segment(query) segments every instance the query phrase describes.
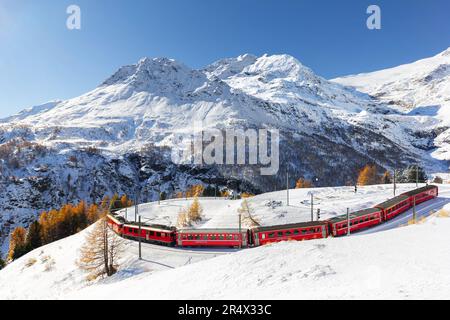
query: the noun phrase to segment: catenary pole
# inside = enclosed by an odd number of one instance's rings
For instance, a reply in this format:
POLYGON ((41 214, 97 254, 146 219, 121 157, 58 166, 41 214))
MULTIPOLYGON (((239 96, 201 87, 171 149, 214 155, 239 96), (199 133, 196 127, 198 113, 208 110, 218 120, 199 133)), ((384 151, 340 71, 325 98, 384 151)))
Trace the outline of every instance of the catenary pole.
POLYGON ((138 236, 139 240, 139 260, 142 260, 142 252, 141 248, 142 236, 141 231, 142 233, 141 224, 141 216, 139 216, 139 238, 138 236))
POLYGON ((286 188, 287 202, 287 206, 289 206, 289 172, 287 168, 286 171, 286 188))
POLYGON ((351 229, 350 228, 350 210, 351 209, 347 208, 347 230, 348 228, 347 234, 349 237, 351 229))

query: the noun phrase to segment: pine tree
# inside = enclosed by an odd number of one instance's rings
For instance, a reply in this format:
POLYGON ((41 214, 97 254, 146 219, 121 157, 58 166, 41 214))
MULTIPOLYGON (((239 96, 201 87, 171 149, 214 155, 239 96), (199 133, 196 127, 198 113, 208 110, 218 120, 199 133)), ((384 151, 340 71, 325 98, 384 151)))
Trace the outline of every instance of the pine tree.
POLYGON ((26 237, 26 246, 28 251, 31 251, 42 246, 42 230, 41 226, 38 221, 35 221, 29 226, 28 231, 26 237))
POLYGON ((2 254, 0 251, 0 270, 4 268, 6 264, 4 260, 2 258, 2 254))
POLYGON ((416 183, 417 175, 418 177, 418 182, 421 183, 425 183, 428 179, 428 178, 423 168, 419 166, 419 167, 414 166, 416 165, 411 165, 405 170, 404 170, 401 178, 401 182, 406 183, 416 183))
POLYGON ((187 213, 188 213, 188 218, 189 222, 197 222, 202 220, 202 216, 203 210, 200 204, 198 197, 195 197, 194 200, 187 213))
POLYGON ((13 230, 13 231, 10 237, 9 251, 8 256, 8 260, 12 261, 19 258, 25 254, 26 254, 26 247, 25 243, 26 239, 26 230, 22 227, 18 227, 13 230))
POLYGON ((254 212, 253 208, 251 206, 246 199, 242 201, 241 206, 238 210, 239 214, 243 215, 242 216, 242 222, 245 223, 251 227, 259 226, 260 224, 259 220, 253 216, 254 212))
POLYGON ((88 233, 85 242, 80 251, 80 257, 78 261, 78 264, 81 269, 89 273, 88 278, 89 280, 93 280, 101 276, 111 276, 116 273, 119 266, 118 261, 120 258, 123 251, 124 241, 113 232, 108 226, 106 218, 101 218, 97 223, 92 231, 88 233))

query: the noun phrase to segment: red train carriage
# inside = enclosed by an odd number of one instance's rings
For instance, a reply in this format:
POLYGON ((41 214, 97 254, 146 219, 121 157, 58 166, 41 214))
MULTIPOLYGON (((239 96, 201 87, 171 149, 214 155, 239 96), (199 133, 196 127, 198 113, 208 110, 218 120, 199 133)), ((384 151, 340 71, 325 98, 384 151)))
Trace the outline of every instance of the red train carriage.
MULTIPOLYGON (((355 232, 363 229, 368 228, 381 223, 383 218, 383 213, 381 209, 375 208, 371 208, 351 213, 350 214, 350 232, 355 232)), ((329 231, 331 235, 335 237, 345 235, 348 233, 348 219, 347 215, 342 215, 328 220, 329 231)))
POLYGON ((241 229, 241 233, 238 229, 183 229, 177 231, 177 245, 183 247, 240 247, 248 247, 248 229, 241 229))
POLYGON ((383 211, 383 220, 385 221, 389 220, 410 209, 412 205, 408 196, 404 195, 401 195, 394 198, 388 200, 375 206, 375 208, 377 208, 383 211))
POLYGON ((141 225, 141 229, 139 234, 139 226, 136 224, 124 224, 122 230, 122 236, 129 239, 134 240, 140 239, 145 242, 166 245, 170 246, 175 244, 176 229, 172 227, 169 227, 161 225, 141 225))
POLYGON ((110 228, 116 233, 120 235, 122 234, 124 221, 121 220, 123 220, 121 217, 113 215, 114 214, 108 214, 107 217, 107 222, 110 228))
POLYGON ((409 192, 404 193, 403 195, 408 197, 412 206, 414 203, 414 198, 415 200, 416 205, 437 197, 439 193, 438 192, 438 187, 433 185, 429 185, 418 189, 413 190, 409 192))
POLYGON ((253 243, 256 246, 264 245, 270 243, 293 240, 298 241, 316 239, 328 237, 328 233, 327 222, 317 221, 319 222, 312 222, 292 224, 276 226, 262 227, 255 228, 251 230, 253 243))

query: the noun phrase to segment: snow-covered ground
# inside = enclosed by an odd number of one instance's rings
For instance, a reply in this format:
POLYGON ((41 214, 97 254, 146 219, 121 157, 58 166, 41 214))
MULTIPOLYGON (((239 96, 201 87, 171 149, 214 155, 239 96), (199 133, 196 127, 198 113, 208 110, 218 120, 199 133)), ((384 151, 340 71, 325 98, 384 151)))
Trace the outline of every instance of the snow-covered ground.
MULTIPOLYGON (((329 298, 370 299, 396 298, 417 299, 444 299, 450 297, 450 275, 445 272, 450 267, 450 252, 446 244, 450 241, 450 219, 430 216, 425 223, 357 237, 331 238, 314 241, 281 243, 242 251, 226 249, 183 249, 162 247, 143 244, 143 260, 139 261, 137 257, 137 243, 128 241, 119 272, 113 277, 91 284, 86 281, 86 275, 77 266, 76 261, 87 230, 73 236, 48 245, 31 252, 0 271, 0 299, 242 299, 325 299, 329 298)), ((316 189, 324 200, 321 205, 336 213, 347 206, 362 207, 389 198, 391 190, 386 186, 374 186, 360 189, 359 201, 352 198, 350 188, 316 189)), ((272 193, 250 199, 258 210, 265 208, 264 201, 281 199, 284 193, 272 193)), ((271 209, 267 209, 261 216, 266 224, 286 221, 275 216, 270 218, 271 209)), ((444 185, 440 187, 441 198, 432 201, 442 203, 443 199, 450 200, 450 185, 444 185)), ((306 190, 291 190, 292 204, 304 197, 306 190)), ((226 208, 220 208, 218 199, 216 203, 215 211, 227 213, 226 208)), ((410 185, 401 185, 400 191, 410 189, 410 185)), ((216 219, 223 222, 227 219, 216 219)))
MULTIPOLYGON (((352 211, 368 208, 393 197, 393 185, 375 185, 377 186, 359 187, 356 195, 354 187, 336 187, 289 190, 289 207, 287 203, 287 191, 281 191, 262 194, 247 200, 254 212, 254 216, 260 221, 261 225, 276 225, 311 221, 311 191, 313 195, 313 204, 314 219, 316 219, 317 209, 320 209, 320 216, 321 220, 329 219, 337 215, 345 214, 348 208, 352 211)), ((238 210, 241 206, 242 200, 232 200, 217 198, 200 198, 200 203, 203 209, 203 221, 197 224, 195 228, 239 228, 238 210)), ((159 204, 156 202, 140 205, 138 211, 143 218, 143 221, 154 224, 161 224, 175 227, 177 221, 177 217, 181 209, 186 208, 191 205, 194 199, 176 199, 163 201, 159 204)), ((416 184, 397 184, 397 195, 416 188, 416 184)), ((130 221, 135 221, 134 208, 129 208, 119 213, 130 221)), ((450 185, 445 185, 440 189, 450 191, 450 185)))

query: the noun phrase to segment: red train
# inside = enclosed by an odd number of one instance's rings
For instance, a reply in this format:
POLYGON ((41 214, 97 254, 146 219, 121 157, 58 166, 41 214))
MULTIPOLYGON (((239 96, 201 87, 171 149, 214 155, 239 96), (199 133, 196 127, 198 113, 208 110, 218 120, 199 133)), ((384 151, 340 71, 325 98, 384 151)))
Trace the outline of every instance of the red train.
MULTIPOLYGON (((108 224, 117 234, 132 240, 140 239, 145 242, 171 246, 188 247, 254 247, 282 241, 299 241, 341 236, 348 234, 348 218, 346 214, 328 220, 275 226, 261 227, 249 229, 178 229, 161 225, 142 224, 140 230, 137 224, 128 222, 116 214, 108 214, 108 224)), ((439 193, 437 186, 432 185, 410 191, 368 209, 350 213, 350 229, 351 233, 377 225, 389 220, 410 209, 415 203, 416 205, 437 197, 439 193)))

